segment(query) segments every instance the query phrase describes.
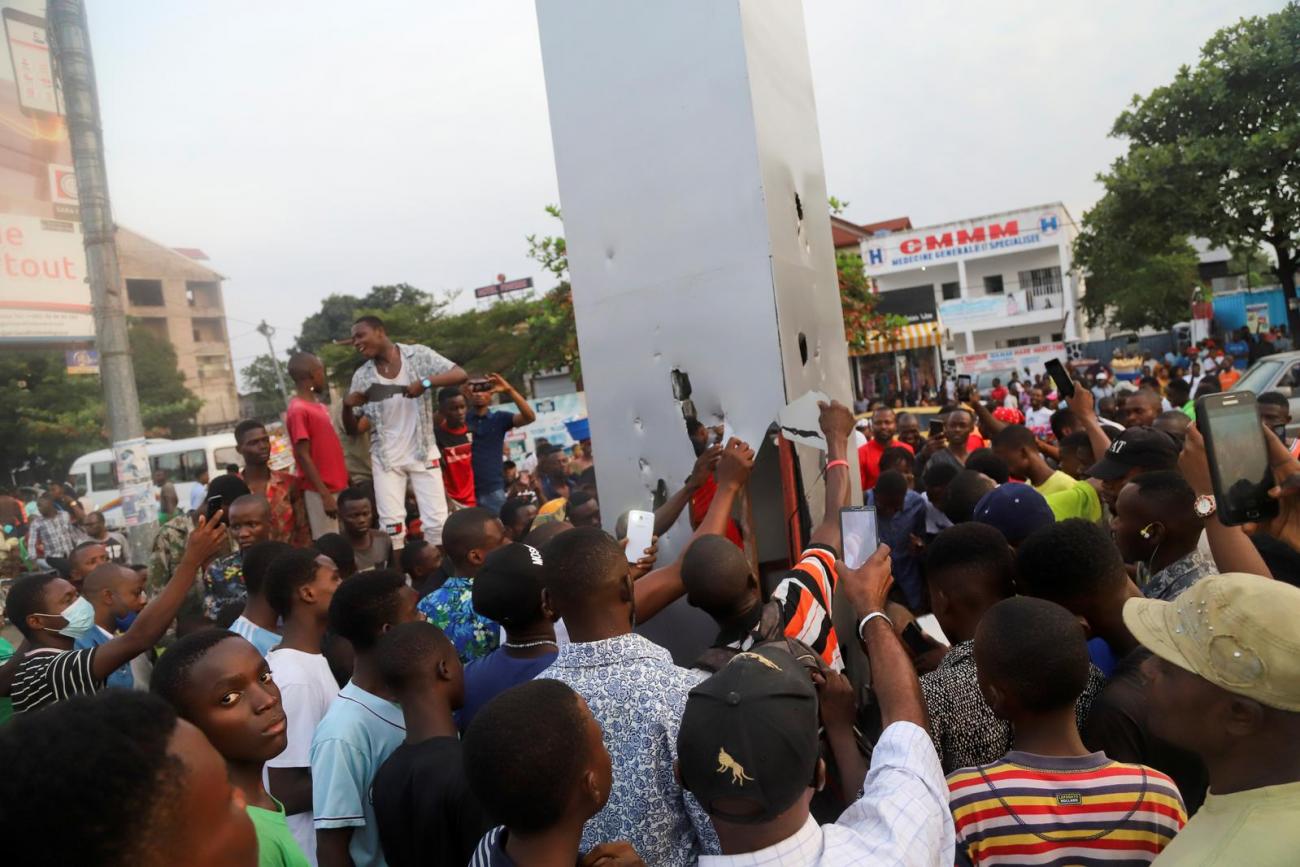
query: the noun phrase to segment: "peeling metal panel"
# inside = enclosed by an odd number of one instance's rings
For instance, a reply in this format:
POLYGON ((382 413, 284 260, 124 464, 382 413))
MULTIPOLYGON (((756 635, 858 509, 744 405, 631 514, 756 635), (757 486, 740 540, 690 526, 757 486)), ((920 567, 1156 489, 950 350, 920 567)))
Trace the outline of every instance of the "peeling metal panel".
MULTIPOLYGON (((702 423, 726 425, 756 447, 784 403, 815 387, 847 403, 851 390, 801 4, 790 0, 538 0, 539 26, 582 362, 604 520, 609 529, 627 508, 646 508, 661 478, 671 490, 682 484, 694 461, 672 375, 675 369, 689 375, 692 407, 702 423)), ((780 510, 779 474, 764 466, 752 482, 762 557, 785 551, 786 528, 780 510)), ((803 480, 809 486, 818 477, 820 452, 798 448, 803 480)), ((664 556, 675 556, 690 533, 684 519, 662 545, 664 556)), ((810 491, 814 521, 821 516, 821 484, 810 491)), ((775 448, 766 446, 760 462, 776 462, 775 448)))

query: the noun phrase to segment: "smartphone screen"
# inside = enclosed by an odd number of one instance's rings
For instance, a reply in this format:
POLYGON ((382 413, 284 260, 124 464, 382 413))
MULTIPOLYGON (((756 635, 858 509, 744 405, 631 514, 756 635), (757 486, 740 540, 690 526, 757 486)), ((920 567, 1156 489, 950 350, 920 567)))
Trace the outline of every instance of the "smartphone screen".
POLYGON ((925 639, 924 632, 916 622, 912 621, 907 624, 903 631, 901 636, 904 642, 913 655, 918 656, 931 650, 934 646, 925 639))
POLYGON ((878 537, 875 507, 842 507, 840 514, 840 521, 844 561, 849 568, 855 569, 861 566, 875 551, 878 546, 878 537))
POLYGON ((634 564, 641 558, 652 543, 654 524, 654 514, 647 511, 633 510, 628 513, 627 530, 627 545, 625 551, 625 556, 628 562, 634 564))
POLYGON ((1227 525, 1236 525, 1277 515, 1278 503, 1266 493, 1274 486, 1264 432, 1258 419, 1255 395, 1250 391, 1208 395, 1197 401, 1197 424, 1205 438, 1216 503, 1221 522, 1227 525))
POLYGON ((944 420, 939 417, 935 416, 930 418, 929 423, 929 436, 932 437, 942 434, 944 429, 944 420))
POLYGON ((1059 359, 1050 359, 1045 364, 1046 371, 1055 384, 1059 396, 1067 400, 1074 396, 1074 384, 1063 365, 1059 359))
POLYGON ((25 114, 57 115, 61 113, 58 93, 55 81, 44 19, 12 8, 5 8, 3 12, 6 35, 20 106, 25 114))
POLYGON ((957 383, 960 388, 965 388, 971 386, 971 376, 963 374, 957 377, 957 383))

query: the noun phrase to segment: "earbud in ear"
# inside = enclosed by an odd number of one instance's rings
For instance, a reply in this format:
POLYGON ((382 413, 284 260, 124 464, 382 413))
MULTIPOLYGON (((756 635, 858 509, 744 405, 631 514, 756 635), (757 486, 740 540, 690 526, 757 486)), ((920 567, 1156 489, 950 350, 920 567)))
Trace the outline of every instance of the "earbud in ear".
POLYGON ((1151 528, 1154 524, 1148 524, 1139 531, 1140 536, 1144 539, 1151 539, 1151 528))

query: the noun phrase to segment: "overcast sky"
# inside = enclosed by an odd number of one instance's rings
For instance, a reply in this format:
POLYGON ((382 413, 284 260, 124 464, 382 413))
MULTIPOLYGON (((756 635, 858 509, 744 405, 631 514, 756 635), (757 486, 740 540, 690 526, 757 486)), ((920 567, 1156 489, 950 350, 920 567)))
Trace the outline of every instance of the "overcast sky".
MULTIPOLYGON (((88 0, 117 222, 170 246, 200 246, 223 275, 235 366, 242 369, 266 345, 251 329, 263 317, 280 330, 276 346, 285 347, 325 295, 404 281, 430 291, 471 290, 502 273, 551 285, 526 256, 525 235, 560 229, 542 208, 558 198, 533 0, 381 0, 367 4, 329 0, 88 0)), ((803 0, 829 191, 852 204, 845 216, 863 223, 907 214, 918 226, 1060 200, 1077 220, 1100 194, 1094 178, 1123 148, 1106 133, 1129 98, 1168 81, 1216 29, 1244 16, 1278 11, 1283 0, 1076 0, 1054 3, 1002 0, 989 3, 803 0)))

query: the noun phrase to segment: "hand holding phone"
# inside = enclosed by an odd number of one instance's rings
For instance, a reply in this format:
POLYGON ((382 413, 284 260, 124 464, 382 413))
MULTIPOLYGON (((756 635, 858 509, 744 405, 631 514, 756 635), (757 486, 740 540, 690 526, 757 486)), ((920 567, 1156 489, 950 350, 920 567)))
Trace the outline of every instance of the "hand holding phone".
POLYGON ((1067 401, 1074 397, 1075 391, 1074 382, 1059 359, 1049 359, 1045 364, 1046 371, 1054 383, 1059 396, 1067 401))
POLYGON ((1254 392, 1242 391, 1205 395, 1197 401, 1197 428, 1204 437, 1216 507, 1221 523, 1230 526, 1270 519, 1278 514, 1280 504, 1268 494, 1274 486, 1265 432, 1258 418, 1254 392))
POLYGON ((868 506, 841 507, 840 522, 843 556, 845 564, 852 569, 858 569, 878 548, 878 534, 875 508, 868 506))
POLYGON ((628 513, 627 528, 627 544, 625 550, 625 556, 629 564, 634 564, 645 555, 645 551, 651 547, 653 538, 654 522, 654 514, 647 511, 633 510, 628 513))

